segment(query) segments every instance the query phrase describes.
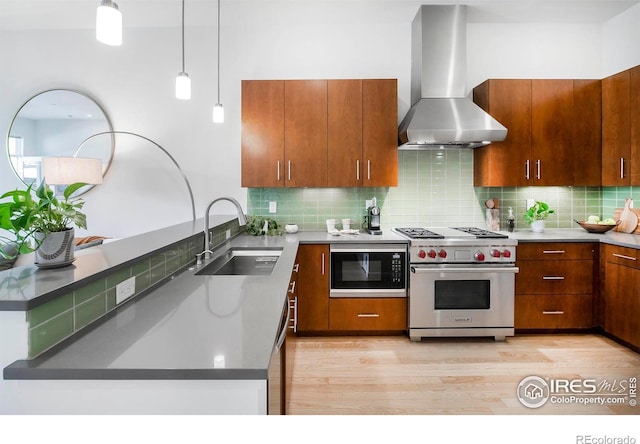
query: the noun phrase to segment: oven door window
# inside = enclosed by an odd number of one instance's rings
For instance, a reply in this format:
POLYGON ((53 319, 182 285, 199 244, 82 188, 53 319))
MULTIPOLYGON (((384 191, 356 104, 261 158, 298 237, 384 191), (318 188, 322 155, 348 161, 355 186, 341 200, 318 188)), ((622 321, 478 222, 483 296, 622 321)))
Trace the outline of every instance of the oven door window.
POLYGON ((490 280, 435 280, 435 310, 462 310, 464 309, 485 310, 490 308, 490 280))

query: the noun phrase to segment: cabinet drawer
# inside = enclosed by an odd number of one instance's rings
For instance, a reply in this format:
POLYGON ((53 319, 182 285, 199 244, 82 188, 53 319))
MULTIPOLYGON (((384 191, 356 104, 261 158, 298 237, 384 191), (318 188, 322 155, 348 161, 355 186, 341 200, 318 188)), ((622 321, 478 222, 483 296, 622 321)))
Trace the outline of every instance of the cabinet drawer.
POLYGON ((594 259, 594 244, 590 243, 537 242, 532 243, 518 243, 516 255, 517 260, 548 260, 553 261, 579 259, 594 259))
POLYGON ((616 264, 623 265, 635 268, 640 268, 640 250, 624 247, 609 245, 602 245, 602 258, 608 262, 616 264))
POLYGON ((364 299, 360 298, 355 299, 347 298, 336 298, 330 300, 330 309, 329 318, 330 330, 340 330, 351 331, 360 330, 364 331, 403 330, 407 329, 407 298, 368 298, 364 299))
POLYGON ((579 329, 592 327, 592 319, 593 297, 589 295, 518 295, 515 299, 515 329, 579 329))
POLYGON ((518 264, 520 269, 516 275, 515 290, 516 294, 593 294, 593 261, 580 260, 554 261, 543 260, 541 261, 525 261, 518 264))

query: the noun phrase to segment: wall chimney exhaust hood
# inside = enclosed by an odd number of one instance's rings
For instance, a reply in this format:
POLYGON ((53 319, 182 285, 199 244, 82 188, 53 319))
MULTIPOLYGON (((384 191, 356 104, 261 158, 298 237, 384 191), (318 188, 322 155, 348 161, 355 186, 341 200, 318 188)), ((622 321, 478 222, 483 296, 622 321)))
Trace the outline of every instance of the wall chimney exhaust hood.
POLYGON ((486 145, 493 141, 502 141, 506 137, 507 129, 473 102, 466 94, 466 5, 422 5, 412 23, 411 108, 399 126, 399 149, 475 148, 486 145))

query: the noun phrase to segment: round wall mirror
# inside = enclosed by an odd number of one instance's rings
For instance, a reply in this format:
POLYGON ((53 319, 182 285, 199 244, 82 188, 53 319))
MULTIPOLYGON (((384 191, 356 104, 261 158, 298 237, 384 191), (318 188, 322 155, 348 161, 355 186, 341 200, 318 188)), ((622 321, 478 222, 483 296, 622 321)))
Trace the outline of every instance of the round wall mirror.
MULTIPOLYGON (((57 89, 42 92, 29 99, 16 113, 9 129, 7 147, 10 163, 17 176, 27 185, 42 182, 42 159, 48 157, 87 157, 100 159, 102 163, 102 174, 105 175, 111 163, 115 147, 114 137, 96 138, 83 144, 86 139, 97 133, 113 131, 112 125, 103 109, 95 100, 84 94, 76 91, 57 89)), ((92 187, 87 186, 84 192, 92 187)))

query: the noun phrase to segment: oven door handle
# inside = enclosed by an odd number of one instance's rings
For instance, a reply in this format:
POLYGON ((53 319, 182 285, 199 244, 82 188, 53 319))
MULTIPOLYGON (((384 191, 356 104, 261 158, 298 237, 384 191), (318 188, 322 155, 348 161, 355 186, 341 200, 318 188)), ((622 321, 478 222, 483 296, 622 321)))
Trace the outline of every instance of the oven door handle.
POLYGON ((516 267, 488 267, 484 266, 480 267, 448 268, 439 268, 425 267, 411 266, 410 269, 412 273, 419 274, 424 274, 438 272, 436 273, 447 272, 477 273, 481 272, 518 273, 520 268, 516 267))

